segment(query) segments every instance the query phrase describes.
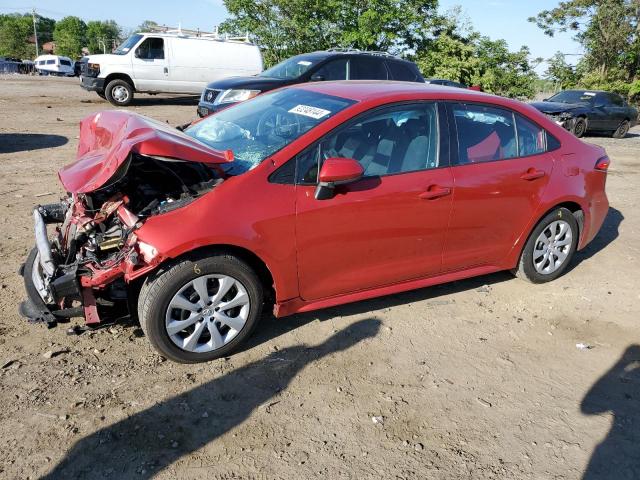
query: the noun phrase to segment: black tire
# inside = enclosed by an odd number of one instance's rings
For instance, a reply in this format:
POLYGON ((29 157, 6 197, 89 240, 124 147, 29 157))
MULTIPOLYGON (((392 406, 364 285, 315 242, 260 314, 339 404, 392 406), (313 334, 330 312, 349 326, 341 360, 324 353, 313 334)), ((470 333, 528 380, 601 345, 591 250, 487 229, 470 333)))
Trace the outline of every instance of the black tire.
POLYGON ((579 237, 579 228, 577 220, 571 211, 565 208, 558 208, 545 216, 532 231, 522 251, 517 268, 511 271, 518 277, 529 281, 533 283, 544 283, 554 280, 564 273, 571 261, 576 250, 579 237), (561 265, 552 273, 544 274, 536 270, 533 259, 534 251, 538 238, 547 227, 557 220, 564 220, 569 226, 571 230, 571 243, 565 259, 561 265))
POLYGON ((581 138, 586 134, 588 127, 587 119, 583 117, 580 117, 575 120, 572 130, 572 132, 577 138, 581 138))
POLYGON ((138 302, 138 314, 141 327, 151 344, 163 356, 178 363, 193 363, 204 362, 228 355, 252 334, 260 318, 263 305, 263 287, 257 274, 242 260, 234 256, 226 254, 214 254, 207 256, 200 256, 179 260, 167 265, 160 271, 146 279, 141 289, 138 302), (195 278, 212 274, 227 275, 236 279, 245 287, 250 301, 249 313, 245 324, 236 336, 220 348, 204 353, 190 352, 179 347, 171 340, 167 332, 165 322, 166 313, 172 298, 182 287, 195 278))
POLYGON ((105 97, 113 106, 127 106, 131 104, 134 95, 133 88, 126 80, 116 79, 108 83, 105 90, 105 97), (120 92, 127 92, 121 96, 120 92))
POLYGON ((615 138, 620 139, 625 138, 628 133, 630 128, 630 124, 629 120, 624 120, 617 129, 613 132, 612 137, 615 138))

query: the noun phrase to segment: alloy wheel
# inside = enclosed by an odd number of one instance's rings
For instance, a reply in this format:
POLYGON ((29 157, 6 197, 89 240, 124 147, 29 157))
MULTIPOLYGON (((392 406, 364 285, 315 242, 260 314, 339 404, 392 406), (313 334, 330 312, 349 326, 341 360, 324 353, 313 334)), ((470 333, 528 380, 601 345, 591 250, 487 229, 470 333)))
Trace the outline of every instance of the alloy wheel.
POLYGON ((551 274, 560 268, 567 258, 572 246, 572 229, 568 222, 561 220, 557 220, 550 223, 540 234, 536 240, 533 253, 533 263, 536 271, 542 274, 551 274))
POLYGON ((236 337, 246 324, 250 310, 250 300, 246 289, 241 282, 230 276, 213 274, 195 278, 180 288, 171 300, 167 308, 165 320, 166 332, 173 343, 181 349, 189 352, 204 353, 219 349, 236 337))

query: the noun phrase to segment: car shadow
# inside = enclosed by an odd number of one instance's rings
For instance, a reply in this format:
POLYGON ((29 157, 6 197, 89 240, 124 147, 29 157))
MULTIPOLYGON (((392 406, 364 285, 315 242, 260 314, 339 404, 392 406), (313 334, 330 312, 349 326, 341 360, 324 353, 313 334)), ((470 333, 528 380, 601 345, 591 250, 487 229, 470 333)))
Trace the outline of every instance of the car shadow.
POLYGON ((266 358, 253 362, 167 400, 161 401, 112 425, 103 428, 79 440, 53 469, 42 478, 47 480, 60 479, 136 478, 149 479, 182 457, 196 451, 247 420, 258 407, 277 409, 277 397, 303 368, 324 357, 344 351, 365 340, 377 336, 381 322, 374 318, 359 321, 336 333, 320 345, 314 346, 303 345, 288 347, 270 354, 266 358))
POLYGON ((621 357, 591 388, 582 400, 580 407, 582 414, 605 416, 609 411, 613 416, 611 428, 605 439, 595 449, 581 480, 636 480, 640 478, 640 345, 635 344, 628 347, 621 357))
POLYGON ((432 300, 438 303, 442 302, 453 303, 452 300, 438 300, 439 297, 476 289, 489 285, 494 285, 514 278, 510 272, 497 272, 497 273, 446 283, 409 291, 346 304, 298 314, 283 318, 275 318, 270 312, 265 311, 258 327, 252 336, 240 346, 238 351, 250 350, 264 343, 272 341, 315 320, 324 321, 342 317, 365 314, 369 314, 376 311, 416 302, 432 300))
POLYGON ((626 136, 622 138, 618 139, 614 139, 611 135, 610 133, 602 132, 587 132, 589 133, 585 135, 585 138, 611 138, 618 141, 621 140, 630 139, 638 137, 640 137, 640 134, 632 132, 628 132, 626 136))
POLYGON ((145 106, 164 105, 187 106, 197 106, 200 96, 155 96, 151 95, 139 96, 141 95, 135 97, 132 103, 133 106, 145 106))
POLYGON ((60 135, 32 133, 0 133, 0 154, 7 153, 13 153, 30 150, 34 150, 59 147, 68 143, 68 138, 60 135))

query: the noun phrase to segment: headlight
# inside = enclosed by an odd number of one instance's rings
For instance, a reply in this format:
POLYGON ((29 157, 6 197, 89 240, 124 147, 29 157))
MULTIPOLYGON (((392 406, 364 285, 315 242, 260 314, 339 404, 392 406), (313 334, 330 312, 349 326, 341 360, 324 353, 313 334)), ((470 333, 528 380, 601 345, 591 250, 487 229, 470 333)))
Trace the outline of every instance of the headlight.
POLYGON ((256 96, 260 93, 260 90, 236 89, 228 89, 219 94, 213 104, 220 104, 241 102, 252 98, 256 96))
POLYGON ((100 72, 100 65, 97 63, 88 63, 88 67, 87 72, 88 70, 88 76, 98 76, 100 72))

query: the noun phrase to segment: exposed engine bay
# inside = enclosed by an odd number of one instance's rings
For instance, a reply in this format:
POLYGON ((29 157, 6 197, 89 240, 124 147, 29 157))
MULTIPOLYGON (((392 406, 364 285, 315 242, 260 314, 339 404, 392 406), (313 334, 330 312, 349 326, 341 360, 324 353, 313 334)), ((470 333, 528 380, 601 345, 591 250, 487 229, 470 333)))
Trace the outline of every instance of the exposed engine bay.
POLYGON ((124 303, 126 309, 127 291, 126 283, 149 270, 152 247, 138 240, 135 232, 148 217, 160 215, 185 206, 213 189, 223 181, 224 172, 215 165, 163 157, 143 155, 132 151, 127 158, 100 188, 86 193, 72 193, 60 203, 39 206, 33 210, 37 244, 22 270, 30 300, 22 304, 20 313, 33 320, 45 321, 51 326, 61 319, 76 316, 85 316, 87 325, 100 323, 99 306, 110 307, 124 303), (56 224, 54 236, 48 235, 46 224, 56 224))

